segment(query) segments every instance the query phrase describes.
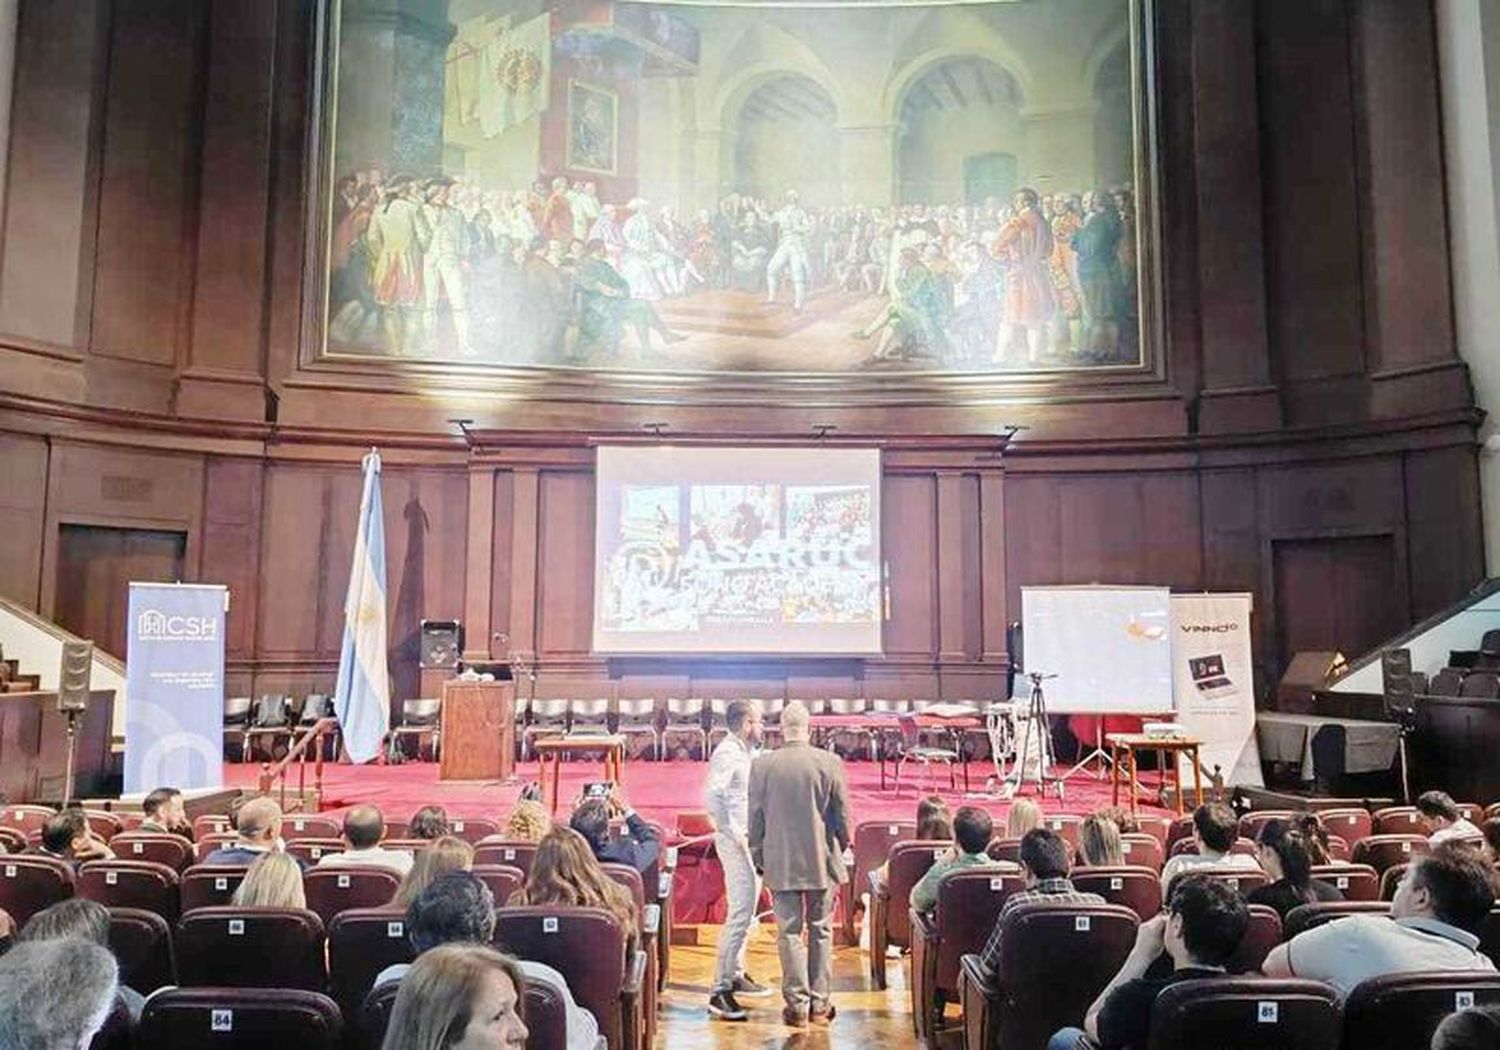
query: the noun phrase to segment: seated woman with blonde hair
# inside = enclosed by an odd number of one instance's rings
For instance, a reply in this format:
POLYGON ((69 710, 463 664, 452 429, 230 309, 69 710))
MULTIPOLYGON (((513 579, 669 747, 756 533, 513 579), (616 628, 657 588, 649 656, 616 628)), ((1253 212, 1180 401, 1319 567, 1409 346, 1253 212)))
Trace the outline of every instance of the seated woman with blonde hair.
POLYGON ((407 908, 438 876, 451 871, 468 871, 473 867, 474 849, 467 841, 453 836, 444 836, 433 841, 432 845, 416 853, 412 868, 402 880, 390 903, 392 908, 407 908))
POLYGON ((479 1050, 524 1047, 529 1034, 521 1015, 526 981, 516 960, 481 944, 446 944, 423 952, 402 979, 381 1050, 479 1050))
POLYGON ((1122 866, 1125 862, 1120 827, 1104 810, 1091 814, 1083 820, 1079 830, 1078 852, 1083 865, 1089 867, 1101 867, 1122 866))
POLYGON ((503 832, 503 837, 510 841, 539 842, 551 829, 553 825, 546 808, 537 800, 523 797, 518 800, 507 818, 503 832))
POLYGON ((291 855, 279 852, 271 852, 262 855, 250 865, 243 880, 233 894, 230 903, 237 907, 251 907, 305 909, 307 905, 301 867, 291 855))
POLYGON ((553 905, 603 908, 615 916, 630 942, 636 937, 639 919, 632 895, 605 872, 583 836, 569 827, 561 826, 552 828, 541 840, 525 884, 511 895, 508 905, 553 905))
POLYGON ((1014 801, 1007 815, 1005 838, 1019 840, 1029 832, 1043 826, 1043 812, 1036 802, 1028 798, 1019 798, 1014 801))

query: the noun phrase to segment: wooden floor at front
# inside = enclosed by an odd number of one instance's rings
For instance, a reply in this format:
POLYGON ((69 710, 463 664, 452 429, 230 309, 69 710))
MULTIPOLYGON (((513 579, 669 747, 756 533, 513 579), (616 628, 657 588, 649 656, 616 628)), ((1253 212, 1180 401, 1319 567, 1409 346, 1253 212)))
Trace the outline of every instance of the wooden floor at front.
MULTIPOLYGON (((724 1022, 709 1017, 706 1006, 715 966, 718 926, 698 927, 699 945, 673 944, 668 988, 662 999, 655 1046, 659 1048, 703 1047, 718 1050, 813 1050, 823 1047, 918 1047, 914 1033, 907 980, 910 960, 891 958, 887 966, 888 988, 883 991, 876 989, 870 977, 866 951, 856 947, 842 947, 835 950, 833 1000, 838 1014, 831 1026, 795 1030, 781 1024, 780 969, 776 949, 775 926, 766 924, 752 931, 746 966, 751 976, 774 989, 773 997, 740 1001, 751 1012, 749 1022, 724 1022)), ((957 1028, 957 1007, 949 1007, 949 1024, 955 1026, 943 1039, 942 1050, 957 1050, 963 1042, 957 1028)))

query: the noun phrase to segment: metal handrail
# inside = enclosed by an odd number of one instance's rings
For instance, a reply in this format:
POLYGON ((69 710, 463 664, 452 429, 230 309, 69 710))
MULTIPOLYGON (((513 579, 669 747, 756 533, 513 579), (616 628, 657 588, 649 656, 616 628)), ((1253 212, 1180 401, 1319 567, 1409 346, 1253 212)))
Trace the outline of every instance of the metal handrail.
POLYGON ((306 797, 306 775, 309 745, 316 744, 314 751, 314 788, 317 798, 317 807, 321 809, 322 800, 324 735, 338 727, 338 720, 332 716, 318 719, 291 747, 286 755, 273 766, 268 762, 263 762, 259 782, 259 789, 262 794, 269 794, 276 783, 280 782, 280 806, 286 811, 287 773, 294 760, 298 763, 299 784, 298 794, 304 801, 306 797))

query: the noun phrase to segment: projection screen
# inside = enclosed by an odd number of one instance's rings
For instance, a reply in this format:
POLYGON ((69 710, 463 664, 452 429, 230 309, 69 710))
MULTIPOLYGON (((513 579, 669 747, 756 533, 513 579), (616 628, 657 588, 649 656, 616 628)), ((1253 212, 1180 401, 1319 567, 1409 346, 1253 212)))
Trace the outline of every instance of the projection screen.
POLYGON ((600 654, 880 654, 882 647, 882 584, 880 530, 881 459, 878 449, 781 448, 639 447, 604 446, 597 449, 595 572, 593 647, 600 654))

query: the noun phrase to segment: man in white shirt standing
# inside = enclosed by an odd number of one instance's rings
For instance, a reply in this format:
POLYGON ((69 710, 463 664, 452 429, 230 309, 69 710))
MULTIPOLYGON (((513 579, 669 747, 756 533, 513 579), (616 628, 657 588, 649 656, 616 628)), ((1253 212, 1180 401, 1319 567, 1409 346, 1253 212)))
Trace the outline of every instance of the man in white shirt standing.
POLYGON ((1164 899, 1169 896, 1172 881, 1183 872, 1197 868, 1211 867, 1215 868, 1238 867, 1259 871, 1259 866, 1252 855, 1232 853, 1238 833, 1238 822, 1233 810, 1227 804, 1216 802, 1198 806, 1193 815, 1194 837, 1197 847, 1197 853, 1180 854, 1169 859, 1163 867, 1161 877, 1164 899))
POLYGON ((711 755, 706 790, 706 805, 716 824, 715 848, 723 871, 728 905, 725 923, 720 937, 714 986, 709 1003, 709 1014, 722 1020, 745 1021, 748 1015, 735 996, 764 997, 771 994, 770 989, 757 983, 744 972, 745 948, 762 886, 754 868, 748 841, 748 790, 752 759, 763 734, 763 715, 757 701, 738 699, 727 704, 725 719, 728 733, 711 755))
POLYGON ((413 864, 412 854, 406 851, 385 849, 379 845, 384 833, 383 817, 378 807, 371 805, 361 805, 353 808, 346 814, 343 826, 343 836, 348 847, 344 852, 325 855, 318 862, 319 868, 362 866, 384 867, 403 877, 409 872, 413 864))
POLYGON ((1475 846, 1482 845, 1484 835, 1477 826, 1463 817, 1462 812, 1452 798, 1446 792, 1435 790, 1423 793, 1414 801, 1421 823, 1428 833, 1430 846, 1435 847, 1449 841, 1468 840, 1475 846))

